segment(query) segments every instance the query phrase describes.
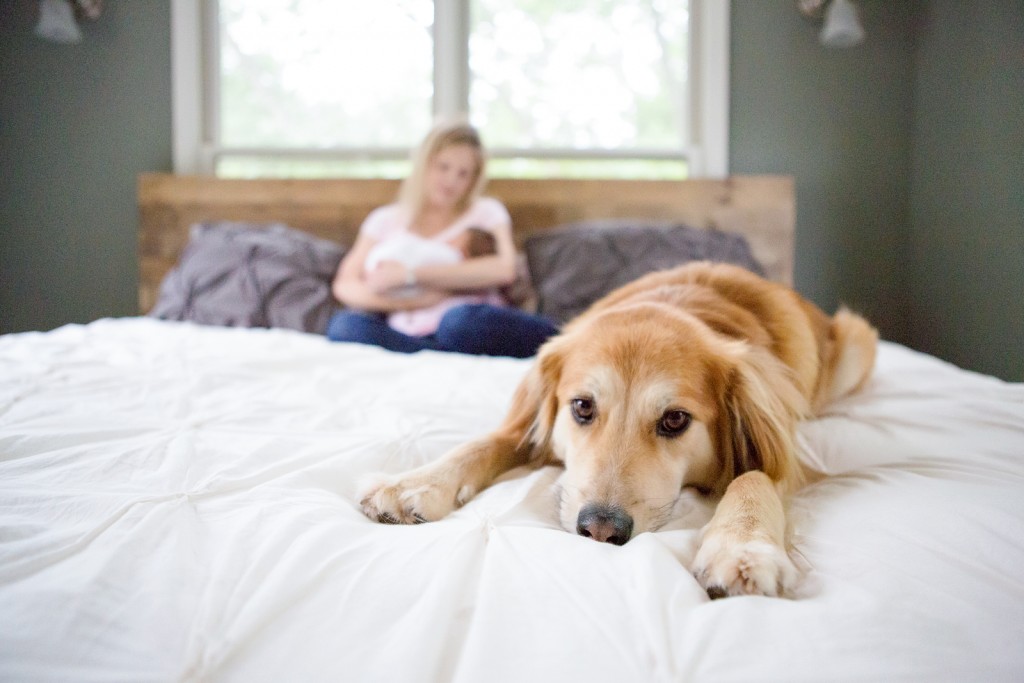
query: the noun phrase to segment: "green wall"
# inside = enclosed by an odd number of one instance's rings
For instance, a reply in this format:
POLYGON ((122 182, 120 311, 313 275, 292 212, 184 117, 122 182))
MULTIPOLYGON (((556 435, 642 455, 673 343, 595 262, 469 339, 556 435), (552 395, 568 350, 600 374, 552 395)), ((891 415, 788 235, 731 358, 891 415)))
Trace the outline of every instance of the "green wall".
POLYGON ((911 7, 910 3, 860 2, 868 36, 864 44, 854 49, 827 49, 818 42, 819 25, 802 18, 791 1, 733 0, 732 35, 730 170, 736 173, 788 173, 795 176, 797 204, 795 287, 829 312, 844 304, 868 316, 887 339, 910 342, 906 274, 906 225, 909 213, 912 87, 911 7))
MULTIPOLYGON (((1024 269, 1022 112, 1024 108, 1024 2, 992 0, 968 5, 952 0, 860 0, 868 41, 851 50, 826 50, 816 40, 817 27, 800 17, 792 0, 732 0, 731 166, 735 173, 792 173, 797 183, 797 288, 827 310, 843 302, 869 315, 886 336, 970 368, 1023 381, 1024 269)), ((37 0, 0 0, 0 332, 23 331, 136 313, 136 238, 135 179, 138 172, 171 170, 170 11, 168 0, 108 1, 101 21, 84 25, 85 42, 67 47, 44 42, 33 35, 37 0)))
POLYGON ((170 6, 166 0, 107 1, 101 20, 83 25, 84 41, 73 45, 58 45, 34 36, 37 0, 0 0, 0 332, 53 328, 62 324, 136 313, 137 307, 135 178, 139 172, 171 169, 170 6))
POLYGON ((859 0, 868 39, 860 47, 829 51, 816 42, 817 25, 805 20, 784 0, 732 0, 731 171, 738 173, 787 171, 795 176, 797 191, 796 287, 827 310, 843 302, 869 316, 885 336, 968 368, 1016 381, 1024 381, 1024 1, 1000 0, 966 3, 956 0, 859 0))
POLYGON ((915 62, 914 143, 911 190, 912 215, 908 227, 908 243, 913 257, 909 266, 914 346, 966 367, 1009 379, 1024 380, 1024 3, 1020 0, 986 1, 967 4, 954 0, 932 0, 923 10, 918 22, 915 62))

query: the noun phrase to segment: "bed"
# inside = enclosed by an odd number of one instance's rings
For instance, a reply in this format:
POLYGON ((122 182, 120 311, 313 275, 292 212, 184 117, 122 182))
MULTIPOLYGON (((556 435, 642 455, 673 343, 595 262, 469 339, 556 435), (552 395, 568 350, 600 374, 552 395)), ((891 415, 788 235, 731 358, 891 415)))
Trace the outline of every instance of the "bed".
MULTIPOLYGON (((713 502, 685 491, 670 524, 618 548, 561 531, 553 506, 557 468, 513 471, 442 522, 413 526, 376 525, 361 514, 354 499, 361 476, 413 468, 496 426, 530 361, 425 352, 404 356, 369 347, 331 343, 313 330, 209 324, 147 316, 190 242, 194 221, 282 221, 294 229, 345 245, 369 204, 394 190, 386 181, 242 181, 146 176, 140 180, 140 315, 0 338, 0 680, 261 681, 706 681, 1024 680, 1024 579, 1024 386, 968 372, 903 346, 882 341, 876 370, 866 390, 800 427, 799 457, 829 477, 802 490, 789 501, 793 558, 805 572, 796 593, 784 599, 748 597, 710 601, 687 570, 713 502)), ((614 181, 577 181, 549 194, 531 181, 495 183, 491 191, 509 204, 523 248, 537 235, 564 235, 563 224, 605 218, 674 221, 747 236, 769 275, 784 281, 792 275, 793 188, 791 179, 769 177, 685 182, 650 188, 614 181)))

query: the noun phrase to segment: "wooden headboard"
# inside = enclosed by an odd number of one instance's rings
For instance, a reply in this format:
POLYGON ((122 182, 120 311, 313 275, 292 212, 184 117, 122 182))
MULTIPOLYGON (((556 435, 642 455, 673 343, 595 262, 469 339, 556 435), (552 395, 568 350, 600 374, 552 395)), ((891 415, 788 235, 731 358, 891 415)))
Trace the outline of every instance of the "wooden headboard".
MULTIPOLYGON (((692 226, 744 234, 770 278, 792 285, 795 218, 794 180, 788 176, 737 176, 722 180, 657 181, 585 179, 493 179, 485 192, 503 201, 511 215, 517 242, 521 245, 528 235, 574 221, 610 218, 631 218, 684 223, 692 226)), ((394 201, 400 181, 377 179, 232 179, 164 174, 144 174, 139 177, 138 192, 140 219, 139 242, 140 272, 139 303, 141 312, 149 311, 157 300, 160 282, 177 261, 188 239, 190 226, 200 221, 217 220, 280 223, 346 244, 352 243, 364 218, 373 208, 394 201)))

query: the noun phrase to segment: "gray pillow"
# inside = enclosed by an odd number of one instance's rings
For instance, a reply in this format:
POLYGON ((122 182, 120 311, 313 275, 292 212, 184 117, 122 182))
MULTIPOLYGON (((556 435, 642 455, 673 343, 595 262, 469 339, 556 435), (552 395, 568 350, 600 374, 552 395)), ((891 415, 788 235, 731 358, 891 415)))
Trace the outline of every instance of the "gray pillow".
POLYGON ((162 281, 158 301, 149 315, 161 319, 184 320, 213 325, 252 327, 280 327, 318 333, 325 332, 327 320, 336 306, 330 290, 330 283, 344 251, 342 245, 278 224, 260 224, 213 222, 192 226, 190 238, 177 264, 162 281))
POLYGON ((675 266, 693 260, 707 260, 737 264, 763 276, 763 269, 754 258, 746 239, 741 235, 712 230, 702 230, 683 225, 634 221, 606 220, 568 224, 550 232, 529 237, 524 244, 533 283, 538 295, 538 312, 561 323, 577 315, 606 293, 647 273, 675 266))

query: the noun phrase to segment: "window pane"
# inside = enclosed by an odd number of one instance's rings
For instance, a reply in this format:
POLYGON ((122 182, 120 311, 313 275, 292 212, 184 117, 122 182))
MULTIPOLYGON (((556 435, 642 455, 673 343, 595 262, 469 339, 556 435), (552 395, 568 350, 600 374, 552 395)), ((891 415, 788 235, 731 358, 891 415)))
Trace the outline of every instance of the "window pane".
POLYGON ((248 156, 236 157, 228 156, 217 161, 214 173, 221 177, 246 178, 278 177, 299 178, 330 178, 345 177, 368 178, 389 178, 400 179, 406 177, 411 170, 411 162, 407 160, 310 159, 270 156, 248 156))
POLYGON ((220 145, 230 147, 406 147, 415 145, 430 126, 433 70, 432 26, 434 9, 431 0, 254 0, 220 0, 220 145))
POLYGON ((489 146, 521 148, 620 149, 683 149, 687 140, 687 102, 688 2, 681 0, 473 0, 470 48, 470 109, 473 122, 483 130, 489 146))
POLYGON ((608 178, 647 180, 678 180, 688 178, 688 164, 684 161, 633 159, 548 159, 526 158, 497 158, 489 160, 487 167, 488 175, 494 178, 608 178))

